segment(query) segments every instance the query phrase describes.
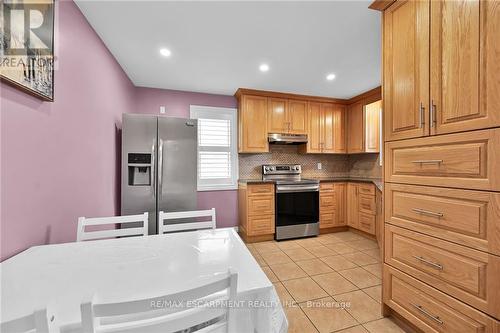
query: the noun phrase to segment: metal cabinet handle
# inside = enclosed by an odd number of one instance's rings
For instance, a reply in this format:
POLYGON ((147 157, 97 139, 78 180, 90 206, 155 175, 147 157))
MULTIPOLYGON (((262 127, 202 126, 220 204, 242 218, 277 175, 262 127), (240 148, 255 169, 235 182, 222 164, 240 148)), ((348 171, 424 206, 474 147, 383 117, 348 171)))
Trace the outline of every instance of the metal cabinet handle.
POLYGON ((436 121, 436 106, 433 99, 432 101, 431 99, 430 108, 430 120, 431 118, 430 125, 431 127, 435 127, 436 121))
POLYGON ((420 128, 424 127, 425 123, 424 117, 425 109, 424 105, 421 101, 420 103, 419 110, 420 124, 420 128))
POLYGON ((413 256, 414 258, 427 265, 438 270, 443 270, 443 268, 444 268, 442 264, 432 262, 420 256, 413 256))
POLYGON ((438 164, 443 163, 443 160, 439 160, 435 159, 437 160, 416 160, 412 161, 412 163, 419 164, 438 164))
POLYGON ((158 198, 161 199, 162 195, 162 185, 163 157, 163 141, 161 138, 159 141, 159 147, 158 166, 158 198))
POLYGON ((440 318, 439 316, 434 316, 420 305, 419 305, 411 303, 410 304, 427 317, 438 323, 439 325, 443 325, 444 323, 440 318))
POLYGON ((426 210, 419 208, 412 208, 412 212, 413 211, 417 213, 429 215, 440 217, 442 217, 445 215, 442 213, 438 212, 434 212, 426 210))

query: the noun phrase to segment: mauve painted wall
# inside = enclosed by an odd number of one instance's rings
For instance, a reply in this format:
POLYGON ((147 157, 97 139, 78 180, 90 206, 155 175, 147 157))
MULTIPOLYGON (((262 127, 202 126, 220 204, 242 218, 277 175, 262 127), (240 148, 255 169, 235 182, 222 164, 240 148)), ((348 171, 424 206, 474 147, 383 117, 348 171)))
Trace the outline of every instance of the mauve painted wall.
POLYGON ((122 112, 133 112, 135 88, 108 50, 89 25, 75 4, 70 1, 57 1, 56 48, 57 66, 55 74, 55 103, 43 102, 5 84, 1 84, 1 196, 1 261, 33 245, 74 241, 76 237, 77 216, 107 216, 116 214, 119 204, 119 180, 117 176, 118 155, 120 144, 115 127, 120 125, 122 112))
MULTIPOLYGON (((198 93, 159 89, 147 88, 136 88, 136 103, 134 112, 138 113, 159 114, 159 109, 161 105, 166 106, 166 116, 183 117, 189 117, 190 109, 190 105, 198 105, 220 107, 237 108, 237 101, 233 96, 229 96, 198 93)), ((238 225, 238 216, 237 193, 236 189, 227 191, 210 191, 198 192, 198 208, 203 209, 216 208, 217 216, 217 227, 230 227, 238 225)))

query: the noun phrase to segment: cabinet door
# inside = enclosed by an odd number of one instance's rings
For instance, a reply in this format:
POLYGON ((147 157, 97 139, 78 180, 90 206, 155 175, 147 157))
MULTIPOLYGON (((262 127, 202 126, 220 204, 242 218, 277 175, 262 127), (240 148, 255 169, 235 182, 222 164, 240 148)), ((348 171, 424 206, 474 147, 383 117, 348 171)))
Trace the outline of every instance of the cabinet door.
POLYGON ((380 120, 381 100, 373 103, 368 104, 365 106, 364 117, 365 128, 364 129, 364 151, 367 152, 376 153, 380 151, 380 120))
POLYGON ((347 186, 347 224, 351 227, 358 228, 359 220, 358 196, 358 185, 355 183, 348 183, 347 186))
POLYGON ((385 140, 389 141, 424 136, 429 134, 429 41, 429 9, 430 5, 428 0, 400 0, 395 3, 384 12, 384 36, 383 40, 384 56, 384 87, 383 91, 384 106, 385 140))
POLYGON ((268 98, 268 129, 269 133, 288 133, 289 125, 287 117, 287 99, 268 98))
POLYGON ((321 153, 322 133, 322 125, 323 121, 321 113, 321 104, 319 103, 309 102, 308 107, 308 123, 309 125, 308 134, 307 153, 321 153))
POLYGON ((345 106, 341 105, 335 105, 333 112, 333 124, 334 146, 334 153, 347 153, 346 140, 346 115, 345 106))
POLYGON ((267 97, 243 95, 242 100, 239 117, 240 137, 240 144, 239 142, 240 152, 267 152, 269 151, 267 136, 268 132, 267 127, 267 97))
POLYGON ((334 185, 336 205, 336 215, 337 213, 336 224, 337 226, 346 225, 347 214, 346 209, 347 211, 347 183, 335 183, 334 185))
POLYGON ((348 153, 359 153, 364 152, 364 139, 363 130, 364 126, 363 107, 363 101, 360 101, 349 106, 348 117, 348 153))
POLYGON ((322 149, 322 153, 335 153, 334 144, 334 105, 327 103, 321 103, 321 115, 323 123, 322 130, 322 143, 321 145, 322 149))
POLYGON ((289 132, 293 134, 307 134, 307 101, 292 100, 288 100, 288 114, 289 132))
POLYGON ((500 7, 497 1, 466 0, 440 1, 431 1, 431 81, 431 134, 438 134, 487 128, 500 125, 500 78, 500 7))

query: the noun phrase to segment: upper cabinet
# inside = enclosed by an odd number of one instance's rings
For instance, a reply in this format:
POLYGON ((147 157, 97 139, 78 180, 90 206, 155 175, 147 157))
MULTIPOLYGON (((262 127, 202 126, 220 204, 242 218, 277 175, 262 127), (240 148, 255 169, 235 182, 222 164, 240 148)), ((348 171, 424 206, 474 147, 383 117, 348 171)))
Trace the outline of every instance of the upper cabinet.
POLYGON ((381 104, 380 95, 382 94, 378 88, 371 91, 367 95, 356 98, 354 102, 348 106, 347 119, 347 151, 349 154, 362 153, 378 153, 380 150, 380 118, 382 105, 381 104))
POLYGON ((287 99, 272 98, 268 98, 268 131, 271 133, 284 133, 288 132, 289 126, 288 118, 286 113, 287 109, 287 99))
POLYGON ((299 100, 292 100, 288 99, 288 114, 289 132, 292 134, 307 134, 308 132, 307 106, 307 101, 299 100))
POLYGON ((269 150, 267 137, 268 131, 267 125, 268 105, 268 98, 260 96, 244 95, 239 99, 239 113, 238 117, 239 139, 239 153, 264 152, 268 152, 269 150))
POLYGON ((401 0, 396 2, 384 11, 384 93, 385 137, 387 141, 486 128, 500 126, 500 98, 498 92, 500 88, 500 23, 500 6, 497 1, 463 0, 451 1, 401 0))
POLYGON ((269 133, 278 133, 301 134, 307 134, 307 101, 299 100, 275 98, 268 98, 268 129, 269 133))
POLYGON ((329 103, 313 102, 309 102, 308 113, 309 125, 308 134, 308 142, 301 151, 305 153, 347 153, 346 143, 345 126, 346 122, 345 109, 344 105, 329 103))

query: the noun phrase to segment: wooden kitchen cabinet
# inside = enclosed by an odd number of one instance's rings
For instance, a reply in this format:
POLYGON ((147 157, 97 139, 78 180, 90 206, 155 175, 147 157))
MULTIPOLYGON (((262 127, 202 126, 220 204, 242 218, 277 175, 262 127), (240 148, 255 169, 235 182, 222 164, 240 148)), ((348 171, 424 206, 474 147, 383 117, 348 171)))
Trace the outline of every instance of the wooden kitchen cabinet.
POLYGON ((399 0, 384 11, 384 90, 385 140, 389 141, 433 135, 489 128, 500 126, 500 98, 498 98, 500 65, 500 38, 500 12, 497 2, 476 0, 466 1, 427 1, 399 0))
POLYGON ((268 138, 268 114, 268 97, 244 95, 239 98, 239 109, 238 120, 239 136, 238 149, 240 153, 256 153, 267 152, 269 151, 268 138))
POLYGON ((320 185, 320 229, 325 229, 329 228, 345 226, 346 224, 346 189, 347 183, 322 182, 320 185))
POLYGON ((289 99, 273 98, 268 98, 268 132, 271 133, 307 134, 307 101, 289 99))
POLYGON ((287 99, 273 98, 268 98, 268 133, 284 133, 288 132, 287 102, 287 99))
POLYGON ((358 195, 358 187, 357 183, 348 183, 347 186, 347 225, 353 228, 358 228, 359 222, 359 218, 358 195))
POLYGON ((239 230, 244 239, 249 242, 255 241, 270 240, 274 238, 275 228, 275 207, 274 184, 266 183, 260 183, 252 184, 240 183, 238 190, 239 220, 239 230))
POLYGON ((327 154, 336 153, 347 153, 345 126, 346 124, 345 106, 338 104, 309 102, 308 111, 308 117, 309 131, 308 144, 299 150, 304 153, 323 153, 327 154))
POLYGON ((376 191, 374 185, 370 183, 350 183, 347 184, 347 225, 351 227, 365 232, 372 235, 377 235, 377 228, 376 219, 377 212, 376 191))
POLYGON ((308 123, 307 114, 308 116, 307 107, 307 101, 300 100, 296 100, 288 99, 288 115, 289 129, 289 133, 294 134, 308 134, 308 123))
POLYGON ((363 114, 364 112, 364 104, 362 100, 349 106, 348 111, 347 131, 348 135, 348 153, 360 153, 364 152, 364 130, 363 132, 364 124, 363 114))

